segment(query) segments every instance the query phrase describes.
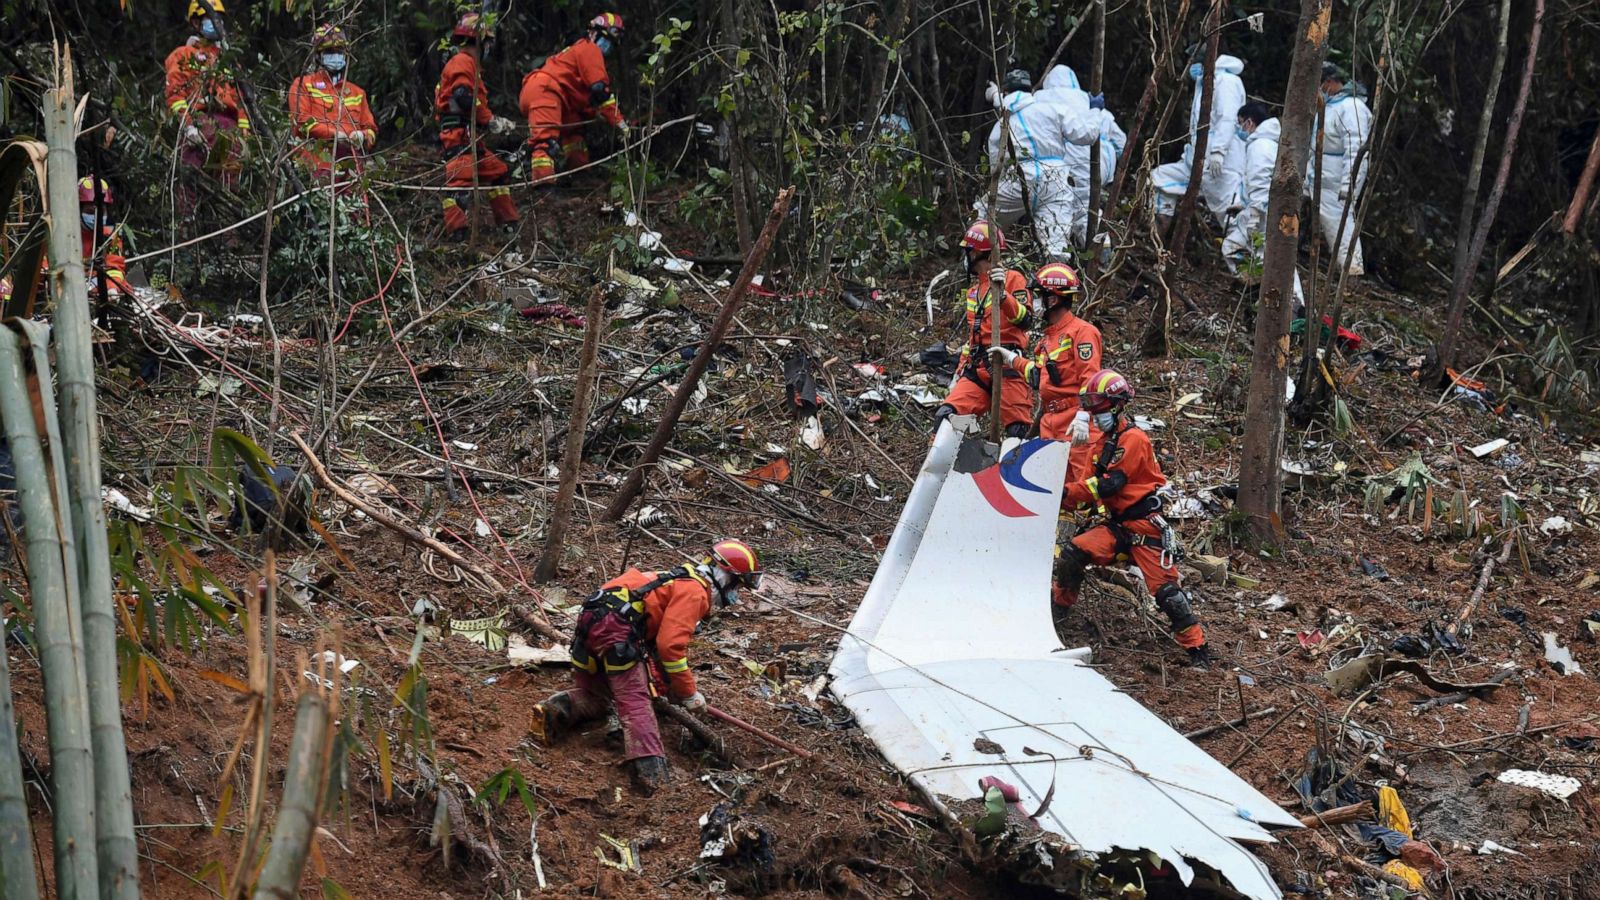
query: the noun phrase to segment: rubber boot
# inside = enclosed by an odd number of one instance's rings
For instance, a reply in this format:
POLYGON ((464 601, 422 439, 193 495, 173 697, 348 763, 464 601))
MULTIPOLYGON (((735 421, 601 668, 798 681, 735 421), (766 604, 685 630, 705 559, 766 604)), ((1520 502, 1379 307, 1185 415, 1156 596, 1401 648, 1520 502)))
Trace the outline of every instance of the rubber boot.
POLYGON ((666 784, 668 779, 667 760, 661 756, 649 756, 632 759, 628 763, 631 782, 636 790, 642 795, 648 797, 653 795, 666 784))
POLYGON ((1212 660, 1208 644, 1200 644, 1199 646, 1188 648, 1188 665, 1196 670, 1205 671, 1209 670, 1212 660))
POLYGON ((571 716, 571 702, 567 693, 563 692, 554 695, 533 707, 529 728, 530 734, 547 746, 558 742, 567 732, 571 716))

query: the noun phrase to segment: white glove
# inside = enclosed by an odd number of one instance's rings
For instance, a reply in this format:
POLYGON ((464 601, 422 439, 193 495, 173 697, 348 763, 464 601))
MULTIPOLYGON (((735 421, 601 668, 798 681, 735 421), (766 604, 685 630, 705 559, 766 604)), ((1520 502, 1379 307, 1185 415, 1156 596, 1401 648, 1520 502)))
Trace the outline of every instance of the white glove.
POLYGON ((182 141, 185 145, 192 146, 199 146, 204 144, 204 136, 197 126, 191 124, 184 127, 182 134, 182 141))
POLYGON ((707 708, 707 701, 701 693, 697 691, 692 695, 685 698, 680 698, 675 701, 678 705, 689 711, 698 711, 707 708))
POLYGON ((990 280, 996 287, 1004 288, 1006 280, 1006 269, 996 266, 990 270, 990 280))
POLYGON ((1090 416, 1087 411, 1080 409, 1075 415, 1068 428, 1068 432, 1072 444, 1086 443, 1089 438, 1089 428, 1090 416))
POLYGON ((985 99, 992 105, 999 105, 1001 95, 999 87, 995 82, 989 80, 985 92, 985 99))
POLYGON ((629 139, 633 130, 631 124, 624 119, 618 122, 617 128, 625 142, 629 139))
POLYGON ((1015 351, 1002 346, 993 347, 993 353, 999 357, 1004 365, 1009 366, 1018 358, 1019 354, 1015 351))
POLYGON ((1206 169, 1206 174, 1213 180, 1222 178, 1224 165, 1222 157, 1213 155, 1209 157, 1206 169))
POLYGON ((516 128, 515 123, 508 119, 503 117, 495 116, 490 121, 488 127, 491 133, 497 135, 503 135, 511 132, 516 128))
POLYGON ((360 130, 348 133, 345 137, 346 141, 352 145, 355 149, 360 150, 366 146, 367 142, 367 132, 360 130))

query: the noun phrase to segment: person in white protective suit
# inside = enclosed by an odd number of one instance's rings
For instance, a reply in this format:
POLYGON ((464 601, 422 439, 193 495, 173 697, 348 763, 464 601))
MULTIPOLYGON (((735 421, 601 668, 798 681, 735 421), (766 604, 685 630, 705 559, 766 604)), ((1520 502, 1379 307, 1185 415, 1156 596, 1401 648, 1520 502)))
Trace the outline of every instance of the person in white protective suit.
MULTIPOLYGON (((1093 114, 1099 119, 1100 131, 1099 136, 1102 186, 1108 186, 1114 179, 1118 157, 1126 143, 1126 134, 1118 125, 1113 114, 1104 110, 1103 95, 1093 96, 1083 89, 1074 71, 1068 65, 1055 65, 1045 76, 1034 95, 1035 99, 1056 106, 1071 123, 1098 109, 1103 112, 1093 114)), ((1091 141, 1088 145, 1068 144, 1065 152, 1076 203, 1072 240, 1080 246, 1086 243, 1087 216, 1090 181, 1090 159, 1091 141)))
MULTIPOLYGON (((1219 225, 1225 223, 1228 209, 1235 201, 1244 166, 1244 147, 1234 134, 1238 110, 1246 101, 1246 91, 1240 76, 1244 67, 1244 61, 1229 55, 1219 55, 1215 61, 1213 82, 1214 86, 1206 158, 1202 172, 1201 198, 1219 225)), ((1158 165, 1152 173, 1158 228, 1166 231, 1187 188, 1192 168, 1202 100, 1203 65, 1197 62, 1190 65, 1187 75, 1196 83, 1191 109, 1189 137, 1179 161, 1158 165)))
POLYGON ((1003 228, 1015 223, 1025 213, 1031 217, 1045 251, 1051 258, 1065 260, 1071 256, 1073 222, 1078 218, 1078 196, 1073 190, 1066 152, 1071 145, 1087 146, 1099 137, 1105 110, 1091 110, 1069 121, 1055 105, 1039 101, 1032 92, 1031 76, 1023 70, 1008 72, 1001 86, 990 85, 988 99, 1009 112, 1010 141, 1015 162, 1006 151, 1001 122, 995 124, 987 141, 991 171, 998 166, 1000 172, 995 211, 987 210, 987 196, 982 196, 973 204, 979 216, 999 224, 1003 228))
MULTIPOLYGON (((1239 212, 1234 216, 1221 248, 1222 257, 1230 272, 1238 274, 1241 265, 1248 263, 1258 277, 1263 261, 1264 225, 1278 152, 1281 129, 1279 119, 1271 116, 1265 105, 1258 102, 1249 102, 1239 109, 1235 135, 1245 144, 1245 163, 1238 204, 1239 212)), ((1298 304, 1303 302, 1301 282, 1296 268, 1294 279, 1294 297, 1298 304)))
MULTIPOLYGON (((1354 82, 1334 63, 1326 63, 1323 68, 1322 92, 1326 99, 1322 140, 1321 196, 1317 198, 1320 228, 1330 252, 1335 254, 1339 264, 1343 265, 1347 252, 1351 254, 1347 274, 1359 276, 1364 274, 1364 262, 1353 210, 1345 217, 1345 208, 1360 196, 1371 161, 1363 158, 1360 172, 1353 171, 1357 156, 1370 138, 1373 114, 1365 100, 1366 88, 1354 82), (1345 220, 1343 240, 1336 246, 1341 220, 1345 220)), ((1313 184, 1312 172, 1307 173, 1305 194, 1309 197, 1313 184)))

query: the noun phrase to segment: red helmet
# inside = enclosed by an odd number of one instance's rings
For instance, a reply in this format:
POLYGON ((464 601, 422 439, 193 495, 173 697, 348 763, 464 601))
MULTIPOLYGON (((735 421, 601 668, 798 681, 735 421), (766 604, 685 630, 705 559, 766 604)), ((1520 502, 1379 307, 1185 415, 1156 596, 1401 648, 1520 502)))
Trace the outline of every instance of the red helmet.
POLYGON ((980 252, 987 252, 995 249, 1004 250, 1006 246, 1003 234, 998 227, 994 226, 986 220, 978 220, 967 229, 961 240, 961 247, 965 250, 980 252))
POLYGON ((1081 291, 1081 281, 1079 275, 1073 267, 1063 262, 1051 262, 1040 268, 1035 275, 1035 281, 1051 301, 1048 305, 1053 306, 1062 302, 1070 303, 1081 291))
POLYGON ((461 15, 453 30, 452 36, 459 39, 486 39, 493 36, 493 30, 478 13, 471 12, 461 15))
POLYGON ((1091 414, 1119 410, 1135 397, 1135 391, 1125 378, 1113 370, 1103 368, 1087 379, 1080 389, 1080 404, 1083 409, 1091 414))
POLYGON ((714 565, 738 577, 739 583, 752 589, 759 589, 763 574, 757 552, 750 545, 738 540, 728 539, 717 542, 712 548, 712 561, 714 565))
MULTIPOLYGON (((95 179, 93 175, 81 177, 78 183, 78 195, 80 204, 93 204, 95 200, 95 179)), ((110 206, 113 202, 113 196, 108 184, 102 178, 99 182, 103 203, 110 206)))
POLYGON ((312 40, 313 51, 335 50, 348 48, 349 44, 347 37, 340 27, 331 23, 327 23, 318 27, 314 33, 312 40))
POLYGON ((597 15, 589 23, 590 30, 602 32, 615 37, 619 36, 625 31, 624 19, 617 13, 608 12, 597 15))

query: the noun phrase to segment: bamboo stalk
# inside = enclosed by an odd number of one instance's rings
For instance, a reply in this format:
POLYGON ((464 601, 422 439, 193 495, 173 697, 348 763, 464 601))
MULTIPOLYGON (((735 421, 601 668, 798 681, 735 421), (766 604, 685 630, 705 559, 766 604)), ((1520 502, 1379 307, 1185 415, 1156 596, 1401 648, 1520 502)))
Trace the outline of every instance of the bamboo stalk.
MULTIPOLYGON (((7 654, 0 646, 0 894, 7 900, 37 900, 38 890, 33 865, 33 852, 24 783, 22 777, 7 654)), ((0 616, 0 640, 9 630, 9 624, 0 616)))
POLYGON ((1170 236, 1171 240, 1168 248, 1175 266, 1182 266, 1190 228, 1190 222, 1194 215, 1204 176, 1211 144, 1211 120, 1215 91, 1215 65, 1219 50, 1222 9, 1221 0, 1213 0, 1208 16, 1204 21, 1209 32, 1200 88, 1200 107, 1190 136, 1192 153, 1188 185, 1177 209, 1170 236))
MULTIPOLYGON (((137 871, 138 861, 126 748, 122 727, 116 643, 117 636, 102 490, 91 319, 78 223, 65 215, 51 216, 52 295, 56 303, 54 344, 57 356, 60 397, 59 417, 66 465, 67 495, 62 500, 70 503, 80 610, 94 776, 96 851, 99 857, 99 889, 101 897, 134 900, 139 896, 137 871)), ((56 88, 46 92, 50 210, 74 209, 77 203, 78 167, 74 144, 74 88, 70 49, 64 51, 56 88)))
POLYGON ((257 900, 291 900, 300 896, 299 883, 318 823, 320 809, 319 800, 326 755, 329 720, 327 705, 315 689, 300 696, 285 778, 282 801, 265 861, 252 896, 257 900))
POLYGON ((42 449, 17 335, 10 328, 0 328, 0 407, 16 470, 18 502, 27 522, 24 533, 29 569, 29 583, 42 669, 54 799, 52 824, 57 896, 88 897, 98 893, 98 873, 95 855, 94 775, 82 657, 81 626, 71 598, 64 552, 71 540, 59 527, 68 517, 52 503, 53 480, 42 449))
POLYGON ((546 582, 557 576, 578 482, 581 476, 584 438, 591 404, 591 395, 595 380, 597 351, 604 318, 603 290, 597 285, 591 290, 587 304, 584 337, 561 466, 561 479, 551 516, 544 551, 534 571, 535 581, 546 582))

